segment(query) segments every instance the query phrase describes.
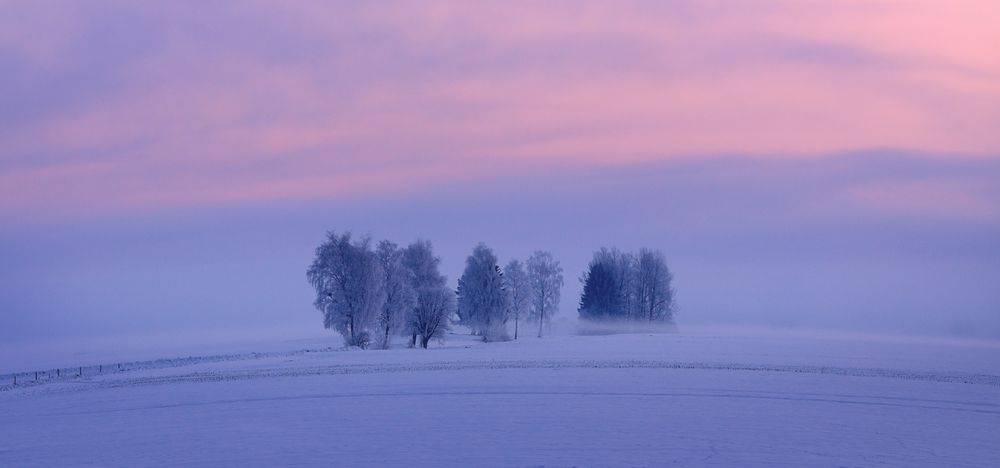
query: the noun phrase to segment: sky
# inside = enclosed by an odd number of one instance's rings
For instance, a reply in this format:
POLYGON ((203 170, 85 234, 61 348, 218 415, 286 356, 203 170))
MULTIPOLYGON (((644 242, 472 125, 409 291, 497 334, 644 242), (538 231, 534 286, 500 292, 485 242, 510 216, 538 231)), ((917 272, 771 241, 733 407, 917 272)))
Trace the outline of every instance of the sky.
POLYGON ((574 320, 582 273, 593 251, 603 246, 662 249, 676 278, 679 325, 718 324, 813 328, 1000 339, 1000 27, 1000 4, 992 0, 838 0, 474 2, 200 1, 0 1, 0 341, 16 345, 81 338, 283 327, 312 330, 323 325, 304 272, 327 230, 351 231, 404 244, 420 238, 432 240, 453 286, 472 247, 486 241, 503 261, 551 250, 566 270, 560 316, 574 320))

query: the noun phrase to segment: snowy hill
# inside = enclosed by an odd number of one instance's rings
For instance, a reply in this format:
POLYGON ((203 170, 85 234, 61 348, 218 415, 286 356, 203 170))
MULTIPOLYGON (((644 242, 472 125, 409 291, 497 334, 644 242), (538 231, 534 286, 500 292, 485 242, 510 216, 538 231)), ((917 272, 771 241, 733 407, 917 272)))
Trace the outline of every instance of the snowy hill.
POLYGON ((426 350, 359 351, 339 349, 337 339, 261 344, 261 352, 131 362, 102 372, 4 386, 0 394, 0 466, 263 466, 286 465, 390 466, 850 466, 886 464, 908 466, 1000 466, 1000 348, 996 344, 771 333, 702 333, 563 336, 484 344, 464 335, 450 335, 445 345, 426 350))

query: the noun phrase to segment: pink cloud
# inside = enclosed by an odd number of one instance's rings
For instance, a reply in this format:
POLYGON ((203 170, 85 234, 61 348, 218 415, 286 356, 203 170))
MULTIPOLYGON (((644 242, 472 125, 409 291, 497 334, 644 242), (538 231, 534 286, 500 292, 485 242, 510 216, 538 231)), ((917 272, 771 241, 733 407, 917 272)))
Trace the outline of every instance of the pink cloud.
MULTIPOLYGON (((897 147, 932 153, 993 157, 1000 153, 1000 57, 990 48, 999 42, 1000 7, 991 1, 837 2, 748 1, 739 3, 577 2, 564 3, 416 2, 343 5, 324 2, 255 3, 237 16, 244 25, 215 25, 217 20, 183 4, 136 10, 159 28, 159 48, 115 68, 121 86, 103 97, 0 130, 1 160, 16 161, 0 168, 0 213, 103 210, 274 199, 333 197, 482 176, 500 166, 509 173, 562 165, 609 165, 723 154, 762 158, 812 157, 862 148, 897 147), (60 155, 36 162, 34 155, 60 155)), ((67 24, 56 32, 0 27, 0 44, 40 64, 26 74, 81 63, 73 44, 85 40, 86 21, 43 9, 19 14, 25 24, 67 24)), ((854 197, 892 198, 863 190, 854 197)))

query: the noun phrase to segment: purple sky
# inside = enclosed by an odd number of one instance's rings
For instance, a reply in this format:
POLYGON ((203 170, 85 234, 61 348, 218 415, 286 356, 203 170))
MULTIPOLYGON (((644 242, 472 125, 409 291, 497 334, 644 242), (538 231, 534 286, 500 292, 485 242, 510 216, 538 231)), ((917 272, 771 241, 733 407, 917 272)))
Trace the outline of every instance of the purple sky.
POLYGON ((601 246, 661 248, 675 271, 683 324, 719 323, 842 328, 885 332, 1000 337, 1000 53, 1000 7, 995 1, 624 2, 0 2, 0 340, 11 341, 275 325, 322 326, 303 272, 327 229, 350 230, 404 243, 422 237, 433 240, 453 284, 471 247, 484 240, 505 260, 551 249, 567 270, 561 315, 574 318, 579 277, 592 251, 601 246))

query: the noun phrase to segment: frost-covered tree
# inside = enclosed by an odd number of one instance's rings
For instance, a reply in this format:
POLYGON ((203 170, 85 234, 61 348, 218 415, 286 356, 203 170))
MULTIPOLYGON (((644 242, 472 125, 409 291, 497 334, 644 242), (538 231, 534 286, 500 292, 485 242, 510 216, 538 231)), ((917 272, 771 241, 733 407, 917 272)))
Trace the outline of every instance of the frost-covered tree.
MULTIPOLYGON (((420 291, 446 288, 446 277, 439 272, 440 259, 434 255, 431 242, 426 240, 418 240, 403 250, 402 265, 412 273, 411 280, 412 289, 416 292, 416 305, 407 315, 403 332, 410 337, 410 347, 417 346, 417 339, 419 335, 416 313, 418 309, 428 310, 429 306, 420 302, 424 300, 429 300, 435 296, 427 294, 421 295, 420 291)), ((450 315, 446 318, 450 321, 450 315)))
POLYGON ((561 266, 549 252, 537 251, 526 261, 528 282, 531 291, 530 312, 533 319, 539 322, 538 337, 542 337, 543 327, 559 309, 560 291, 564 283, 561 266))
POLYGON ((442 338, 449 328, 450 317, 455 313, 456 302, 455 293, 446 287, 421 287, 417 293, 417 304, 412 316, 412 327, 413 331, 419 339, 419 346, 426 349, 430 340, 436 338, 442 338))
POLYGON ((440 260, 433 252, 432 242, 421 239, 411 244, 404 249, 402 261, 404 266, 410 269, 413 273, 413 285, 415 289, 426 287, 442 287, 446 285, 446 277, 439 272, 440 260))
POLYGON ((376 255, 382 270, 385 295, 385 301, 376 319, 378 333, 375 338, 376 345, 382 349, 389 349, 391 337, 400 333, 406 323, 407 316, 411 314, 416 306, 416 293, 413 286, 414 280, 414 273, 403 264, 404 250, 399 248, 395 243, 383 239, 376 248, 376 255))
POLYGON ((350 232, 340 235, 329 231, 326 241, 316 249, 316 257, 307 271, 307 277, 317 294, 314 304, 323 314, 325 327, 334 329, 341 333, 347 345, 366 348, 370 341, 370 334, 376 319, 386 300, 383 269, 371 247, 371 240, 366 237, 352 241, 350 232))
POLYGON ((641 249, 638 254, 624 253, 616 249, 601 248, 594 256, 581 280, 584 286, 579 309, 580 318, 591 320, 608 320, 637 322, 672 321, 674 309, 674 291, 672 287, 672 277, 662 252, 649 249, 641 249))
POLYGON ((458 315, 462 324, 469 327, 474 334, 482 335, 485 341, 504 341, 509 339, 506 331, 508 294, 505 290, 502 271, 497 263, 497 258, 493 251, 484 244, 481 243, 474 248, 473 253, 467 258, 466 266, 458 286, 458 315))
POLYGON ((508 310, 508 317, 514 320, 515 327, 514 332, 514 340, 518 338, 519 321, 527 317, 530 312, 531 306, 532 291, 530 285, 528 276, 522 263, 515 259, 510 261, 504 269, 504 275, 505 287, 509 297, 508 310))

